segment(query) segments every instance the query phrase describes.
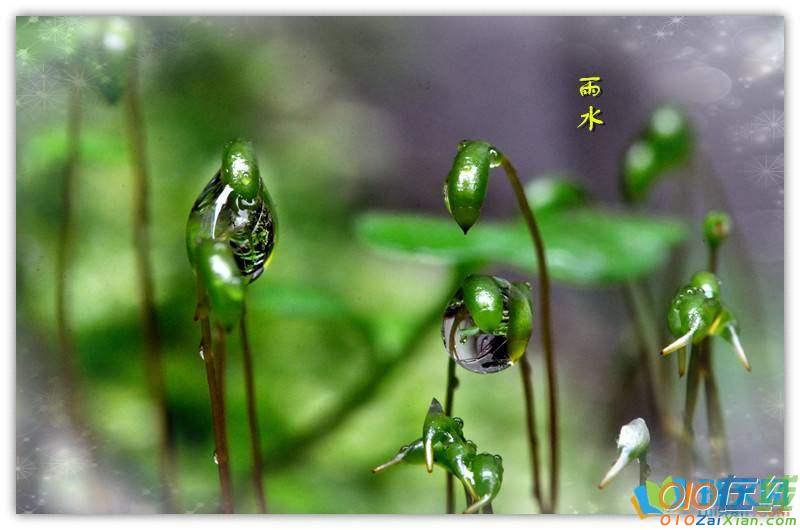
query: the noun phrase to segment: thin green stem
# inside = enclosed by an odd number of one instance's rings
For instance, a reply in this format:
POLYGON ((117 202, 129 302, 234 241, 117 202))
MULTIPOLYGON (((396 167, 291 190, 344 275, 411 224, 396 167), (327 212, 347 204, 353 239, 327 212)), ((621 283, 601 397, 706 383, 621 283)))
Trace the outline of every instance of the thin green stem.
MULTIPOLYGON (((706 406, 709 436, 712 458, 717 474, 721 476, 726 474, 730 468, 730 457, 724 423, 724 417, 713 367, 713 344, 709 336, 703 342, 705 348, 702 369, 704 377, 706 401, 706 406)), ((708 270, 717 275, 718 267, 718 246, 709 246, 708 270)))
MULTIPOLYGON (((448 361, 446 391, 445 408, 445 415, 452 417, 453 411, 454 393, 459 384, 456 374, 456 362, 451 356, 448 361)), ((449 472, 445 474, 446 480, 446 513, 451 514, 455 514, 454 481, 454 476, 449 472)))
MULTIPOLYGON (((555 512, 558 495, 559 467, 559 438, 556 370, 553 349, 550 291, 550 283, 543 240, 533 212, 528 202, 516 170, 507 157, 501 156, 501 163, 513 190, 523 217, 531 235, 537 260, 539 287, 538 291, 542 325, 542 347, 544 356, 548 388, 548 416, 550 460, 550 497, 545 512, 555 512)), ((529 445, 534 446, 535 432, 528 428, 529 445)), ((528 409, 529 423, 533 415, 533 410, 528 409)))
POLYGON ((686 477, 690 479, 693 473, 694 439, 693 423, 697 400, 701 376, 700 369, 700 359, 702 355, 702 342, 698 347, 696 352, 692 353, 690 357, 687 375, 685 408, 684 413, 683 434, 681 448, 681 467, 686 477))
POLYGON ((531 457, 531 469, 533 484, 532 483, 533 494, 542 512, 546 512, 546 506, 542 497, 541 484, 541 468, 538 435, 536 431, 535 404, 535 400, 532 385, 532 368, 529 359, 524 355, 520 362, 520 372, 524 396, 526 415, 526 427, 529 434, 527 438, 531 457))
POLYGON ((250 434, 252 455, 252 476, 258 505, 260 513, 268 513, 263 481, 263 467, 256 401, 255 393, 254 372, 252 356, 246 324, 246 303, 242 311, 240 326, 246 396, 247 411, 250 434))
POLYGON ((647 462, 646 455, 639 456, 639 486, 646 486, 646 480, 650 473, 650 468, 647 462))
POLYGON ((225 333, 221 328, 217 327, 214 340, 212 336, 207 298, 203 287, 198 285, 198 311, 197 316, 200 321, 202 336, 200 348, 206 369, 207 381, 209 388, 213 428, 215 441, 214 461, 218 468, 221 500, 221 511, 226 514, 234 512, 234 506, 232 484, 230 471, 224 401, 219 383, 222 377, 217 373, 218 365, 217 357, 225 358, 225 333))
POLYGON ((66 158, 63 170, 63 179, 61 197, 62 218, 60 222, 56 258, 55 298, 56 302, 56 321, 59 345, 59 355, 60 373, 67 413, 74 429, 79 430, 84 424, 82 401, 77 376, 76 356, 74 339, 72 334, 68 295, 68 281, 72 256, 74 215, 73 196, 75 192, 77 173, 80 157, 82 107, 80 91, 74 87, 69 93, 67 127, 67 137, 66 158))
POLYGON ((140 103, 138 80, 138 70, 136 61, 130 61, 127 86, 125 92, 125 114, 134 179, 133 192, 133 240, 138 278, 140 317, 144 332, 145 349, 144 360, 148 389, 158 411, 159 464, 165 511, 172 513, 178 512, 177 485, 177 446, 174 430, 174 420, 168 407, 163 366, 161 341, 155 304, 153 272, 150 252, 148 186, 148 175, 144 126, 140 103))

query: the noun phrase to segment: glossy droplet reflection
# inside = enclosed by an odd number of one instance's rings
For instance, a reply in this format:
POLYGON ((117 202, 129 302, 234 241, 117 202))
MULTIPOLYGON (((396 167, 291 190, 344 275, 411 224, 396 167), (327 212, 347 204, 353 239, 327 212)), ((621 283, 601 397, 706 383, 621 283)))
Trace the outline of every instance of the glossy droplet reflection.
POLYGON ((187 244, 190 257, 194 263, 194 249, 199 241, 206 239, 228 240, 241 273, 250 283, 259 277, 272 254, 276 238, 276 221, 271 200, 262 182, 258 181, 259 194, 249 199, 235 192, 233 188, 223 182, 218 172, 207 185, 195 203, 190 215, 187 227, 187 244))
POLYGON ((476 324, 464 300, 464 289, 460 288, 453 297, 444 312, 442 326, 442 337, 446 352, 462 367, 474 373, 494 373, 510 367, 524 355, 530 333, 530 308, 524 294, 520 288, 500 278, 491 277, 499 289, 502 300, 502 317, 498 325, 492 330, 482 329, 476 324), (519 325, 524 320, 526 325, 519 325))

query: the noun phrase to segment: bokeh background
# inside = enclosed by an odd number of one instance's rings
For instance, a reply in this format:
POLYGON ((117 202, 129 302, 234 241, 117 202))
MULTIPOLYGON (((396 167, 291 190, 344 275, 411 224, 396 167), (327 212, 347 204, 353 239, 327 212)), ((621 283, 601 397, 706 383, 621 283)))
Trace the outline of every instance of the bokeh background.
MULTIPOLYGON (((784 124, 784 29, 782 17, 674 17, 354 18, 142 18, 138 53, 151 182, 152 245, 159 326, 163 337, 168 400, 176 418, 180 511, 215 512, 218 488, 204 369, 198 355, 194 281, 183 247, 185 221, 195 198, 217 169, 223 143, 236 136, 252 138, 280 220, 280 239, 272 265, 248 293, 270 509, 282 513, 442 513, 444 503, 443 475, 407 465, 374 477, 369 470, 417 436, 431 396, 443 397, 447 359, 434 321, 419 321, 446 301, 449 270, 444 266, 376 252, 354 236, 353 222, 363 211, 388 210, 445 215, 440 187, 460 138, 479 137, 494 142, 512 159, 526 180, 551 171, 571 174, 600 203, 619 208, 619 158, 658 103, 678 103, 686 109, 696 130, 697 154, 690 168, 658 184, 642 212, 682 218, 690 232, 679 256, 654 273, 649 286, 664 310, 678 280, 703 267, 705 257, 699 225, 706 210, 721 207, 732 214, 735 230, 722 254, 721 275, 729 305, 737 309, 753 372, 745 373, 725 344, 717 347, 716 361, 735 473, 762 476, 784 472, 783 175, 784 124), (579 76, 601 75, 604 125, 591 134, 576 126, 587 103, 575 91, 579 76), (352 321, 369 322, 367 335, 352 321)), ((103 64, 74 74, 63 67, 75 57, 82 18, 19 17, 16 24, 17 353, 16 498, 18 512, 80 512, 149 513, 162 510, 156 470, 156 412, 145 383, 132 234, 132 178, 121 105, 108 105, 92 87, 91 77, 103 75, 103 64), (55 249, 62 216, 60 197, 67 141, 66 102, 70 89, 82 92, 84 119, 75 200, 75 241, 68 279, 70 315, 87 424, 75 427, 66 418, 55 321, 55 249)), ((632 513, 628 495, 637 475, 632 468, 605 491, 595 486, 614 458, 618 427, 638 415, 653 421, 636 363, 632 325, 619 287, 554 286, 555 340, 560 383, 563 474, 559 511, 566 513, 632 513)), ((519 376, 512 369, 487 377, 461 372, 455 410, 480 448, 504 455, 506 475, 495 513, 533 513, 519 376)), ((250 460, 238 339, 232 337, 228 365, 229 429, 238 511, 255 511, 249 479, 250 460)), ((500 178, 492 179, 483 218, 502 219, 516 216, 511 191, 500 178)), ((651 462, 657 480, 676 472, 674 443, 655 430, 651 462)), ((529 349, 538 381, 540 434, 544 436, 544 389, 539 341, 535 336, 529 349)), ((701 475, 708 450, 702 400, 696 421, 701 475)), ((683 409, 683 383, 673 377, 667 404, 675 415, 683 409)), ((488 270, 515 279, 529 279, 528 272, 491 266, 488 270)))

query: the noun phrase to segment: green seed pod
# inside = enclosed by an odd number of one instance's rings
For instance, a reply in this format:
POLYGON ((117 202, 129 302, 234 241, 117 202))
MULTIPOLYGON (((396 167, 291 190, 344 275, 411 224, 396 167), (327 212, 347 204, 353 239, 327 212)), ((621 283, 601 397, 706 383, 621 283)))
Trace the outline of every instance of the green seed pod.
POLYGON ((224 149, 222 158, 221 177, 222 182, 229 186, 244 199, 251 200, 257 197, 262 187, 260 172, 254 148, 250 141, 236 139, 227 143, 224 149))
POLYGON ((747 371, 751 371, 751 366, 741 344, 739 337, 739 323, 727 307, 723 306, 717 318, 709 330, 709 334, 721 337, 733 347, 739 360, 747 371))
POLYGON ((718 279, 712 272, 702 271, 695 274, 691 279, 689 285, 693 287, 698 287, 702 289, 707 298, 715 298, 719 299, 720 295, 720 287, 718 279))
POLYGON ((646 198, 650 188, 657 178, 659 169, 656 152, 651 142, 640 140, 632 144, 624 154, 622 165, 622 194, 630 202, 638 202, 646 198))
POLYGON ((261 178, 254 152, 250 142, 235 140, 226 145, 223 153, 221 169, 209 182, 194 204, 187 223, 187 249, 190 262, 195 263, 195 251, 197 244, 206 239, 224 240, 230 245, 242 276, 249 282, 255 281, 270 262, 277 240, 277 220, 271 198, 261 178))
POLYGON ((460 144, 451 169, 444 184, 443 193, 446 207, 465 234, 474 224, 478 220, 487 189, 490 168, 499 166, 501 158, 500 153, 488 143, 484 141, 464 140, 460 144))
POLYGON ((440 443, 446 446, 456 441, 463 439, 463 421, 459 418, 451 418, 444 414, 444 411, 440 402, 434 398, 431 403, 423 425, 422 436, 425 452, 425 462, 427 471, 431 473, 433 469, 434 459, 434 445, 440 443))
POLYGON ((469 480, 472 475, 472 471, 473 461, 477 453, 477 447, 471 440, 456 440, 448 445, 443 454, 443 466, 461 482, 462 482, 473 497, 477 496, 477 492, 474 489, 474 483, 469 480))
POLYGON ((467 278, 464 285, 454 294, 443 314, 441 333, 446 351, 460 366, 476 373, 494 373, 510 367, 524 355, 532 332, 532 310, 530 302, 530 286, 524 283, 513 284, 501 278, 475 275, 467 278))
POLYGON ((472 504, 466 509, 464 513, 476 513, 482 508, 491 502, 498 495, 502 485, 503 475, 503 470, 502 458, 498 455, 494 455, 487 453, 480 453, 473 458, 472 465, 472 475, 464 482, 471 482, 475 493, 472 504))
POLYGON ((197 261, 196 270, 199 278, 208 295, 211 317, 221 324, 226 330, 230 330, 240 319, 244 300, 244 284, 230 248, 224 242, 209 240, 205 240, 197 246, 197 261))
POLYGON ((658 166, 660 171, 676 167, 685 163, 691 154, 692 144, 690 125, 684 112, 678 108, 670 105, 658 107, 651 115, 645 135, 655 150, 658 166))
MULTIPOLYGON (((667 355, 677 350, 689 352, 691 345, 699 342, 707 336, 710 328, 720 311, 720 303, 718 297, 708 298, 706 288, 688 285, 680 289, 673 299, 668 312, 667 319, 669 330, 677 339, 662 350, 662 355, 667 355)), ((686 353, 679 355, 679 375, 684 375, 686 368, 686 353)))
POLYGON ((504 303, 502 292, 493 277, 484 275, 470 275, 465 280, 462 287, 464 302, 475 324, 482 331, 486 333, 492 333, 500 326, 503 317, 504 303))
POLYGON ((705 218, 703 226, 705 238, 710 247, 715 248, 719 246, 729 235, 731 228, 731 219, 726 213, 719 211, 709 211, 705 218))
POLYGON ((532 181, 525 186, 525 195, 531 207, 538 215, 581 206, 587 204, 588 193, 585 188, 573 180, 557 175, 546 175, 532 181))

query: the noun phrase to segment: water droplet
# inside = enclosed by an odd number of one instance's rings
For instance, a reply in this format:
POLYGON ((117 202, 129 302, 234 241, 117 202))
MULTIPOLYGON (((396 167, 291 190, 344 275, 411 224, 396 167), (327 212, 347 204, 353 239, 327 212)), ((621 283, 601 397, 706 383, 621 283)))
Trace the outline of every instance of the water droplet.
POLYGON ((213 462, 217 465, 219 465, 219 461, 218 456, 216 450, 213 454, 213 462))
POLYGON ((202 361, 203 360, 204 362, 205 358, 205 347, 203 342, 201 341, 199 348, 199 355, 202 361))
POLYGON ((507 333, 509 318, 509 302, 511 286, 508 281, 495 277, 503 297, 503 316, 500 324, 493 333, 486 333, 478 328, 472 318, 465 304, 462 289, 458 290, 449 303, 444 313, 441 331, 445 348, 448 353, 461 367, 476 373, 494 373, 510 367, 513 363, 508 343, 507 333))
POLYGON ((271 199, 263 183, 259 181, 259 193, 254 199, 248 199, 237 194, 232 187, 224 183, 217 172, 202 192, 192 208, 187 225, 187 241, 189 248, 190 258, 194 261, 194 249, 199 241, 206 239, 216 239, 228 241, 241 274, 250 282, 256 279, 261 273, 271 257, 275 245, 277 224, 271 199))

